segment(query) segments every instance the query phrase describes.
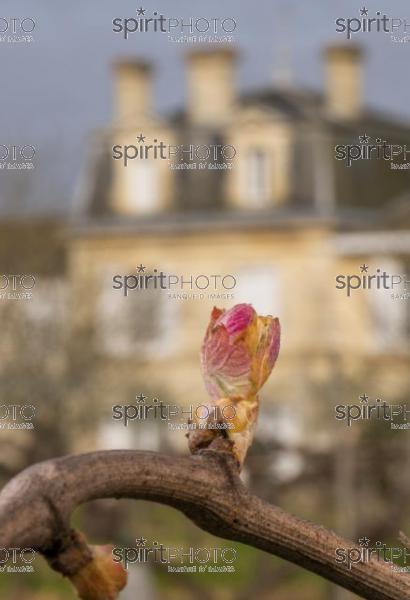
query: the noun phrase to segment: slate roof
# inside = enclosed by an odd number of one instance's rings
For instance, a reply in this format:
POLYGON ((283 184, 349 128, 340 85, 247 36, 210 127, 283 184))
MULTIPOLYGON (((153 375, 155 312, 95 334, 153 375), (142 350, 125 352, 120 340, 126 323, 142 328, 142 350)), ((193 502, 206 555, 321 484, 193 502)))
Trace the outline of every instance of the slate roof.
MULTIPOLYGON (((333 158, 335 144, 343 143, 358 144, 360 135, 379 136, 391 143, 410 144, 410 124, 390 115, 365 108, 359 119, 349 121, 330 118, 325 109, 324 99, 321 94, 309 90, 285 88, 266 88, 245 93, 239 99, 239 105, 244 108, 251 106, 262 107, 292 122, 296 129, 296 142, 293 149, 293 168, 297 176, 292 178, 293 188, 285 208, 288 215, 298 221, 301 212, 319 218, 315 201, 314 172, 314 162, 315 144, 306 132, 316 130, 327 137, 326 151, 329 155, 336 198, 335 215, 340 223, 354 222, 354 218, 345 219, 347 214, 355 215, 360 223, 360 211, 376 214, 410 189, 410 171, 392 171, 386 161, 358 161, 350 168, 333 158), (297 126, 303 123, 305 132, 298 135, 297 126)), ((228 210, 223 195, 223 180, 226 172, 205 170, 202 174, 197 171, 176 171, 178 195, 174 199, 173 210, 150 220, 139 218, 135 221, 159 227, 164 218, 171 228, 173 219, 194 226, 196 221, 210 222, 215 214, 223 221, 227 213, 232 223, 239 224, 246 214, 247 224, 259 222, 260 226, 271 221, 260 213, 260 218, 253 219, 251 212, 243 211, 240 215, 228 210)), ((99 221, 105 227, 110 223, 116 228, 129 225, 130 217, 117 217, 109 205, 108 197, 112 176, 111 146, 105 142, 107 130, 94 138, 92 151, 88 160, 78 205, 77 215, 84 224, 99 226, 99 221)), ((176 128, 181 139, 195 140, 195 128, 188 122, 184 110, 169 116, 167 121, 176 128)), ((210 129, 208 133, 201 129, 201 144, 208 134, 209 142, 215 141, 216 131, 210 129)), ((273 221, 279 220, 279 209, 272 208, 269 212, 273 221)))

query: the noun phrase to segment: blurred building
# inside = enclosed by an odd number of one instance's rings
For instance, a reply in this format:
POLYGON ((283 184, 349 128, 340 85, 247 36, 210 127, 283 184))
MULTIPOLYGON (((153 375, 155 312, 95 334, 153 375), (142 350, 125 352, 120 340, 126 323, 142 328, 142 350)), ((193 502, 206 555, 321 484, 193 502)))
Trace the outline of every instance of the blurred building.
MULTIPOLYGON (((324 54, 326 75, 324 95, 289 86, 270 87, 240 94, 235 87, 236 52, 230 49, 196 50, 186 57, 187 99, 185 110, 166 118, 153 113, 151 65, 137 60, 120 61, 114 68, 114 114, 112 123, 90 139, 89 157, 77 200, 77 211, 68 244, 69 269, 76 305, 75 328, 91 328, 94 347, 108 361, 103 377, 137 381, 177 402, 205 399, 199 368, 198 352, 212 305, 230 306, 235 302, 251 302, 259 312, 279 315, 283 330, 282 351, 276 370, 261 396, 277 405, 285 422, 299 422, 304 433, 317 429, 317 419, 312 417, 318 385, 330 385, 344 376, 353 381, 353 398, 343 398, 335 391, 337 402, 352 402, 363 387, 392 401, 407 389, 409 303, 404 297, 393 299, 390 290, 356 290, 348 298, 345 290, 335 288, 337 275, 363 275, 359 265, 368 265, 368 275, 380 269, 392 274, 408 273, 410 247, 409 170, 393 170, 389 161, 374 158, 354 161, 350 167, 335 157, 336 145, 366 145, 368 139, 403 145, 410 140, 410 125, 388 115, 377 114, 363 105, 363 57, 358 47, 329 47, 324 54), (233 274, 237 281, 233 299, 178 299, 167 291, 129 293, 128 298, 113 288, 113 275, 137 274, 140 263, 148 269, 190 277, 201 274, 233 274), (361 374, 371 372, 372 381, 360 380, 361 374), (160 158, 160 142, 164 142, 164 157, 160 158)), ((109 395, 127 403, 114 384, 109 395)))

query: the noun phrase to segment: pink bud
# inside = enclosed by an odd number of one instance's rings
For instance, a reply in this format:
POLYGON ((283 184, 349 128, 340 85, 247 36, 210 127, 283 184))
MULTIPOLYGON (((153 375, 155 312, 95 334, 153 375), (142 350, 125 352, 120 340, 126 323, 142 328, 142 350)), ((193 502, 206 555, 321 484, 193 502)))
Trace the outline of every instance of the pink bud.
MULTIPOLYGON (((274 366, 279 353, 280 341, 280 327, 279 320, 270 316, 259 316, 250 304, 240 304, 227 311, 214 308, 201 350, 201 362, 205 385, 210 397, 211 408, 222 410, 230 409, 231 418, 219 417, 227 426, 224 435, 231 443, 233 453, 241 467, 249 447, 252 442, 258 411, 259 402, 257 394, 268 378, 274 366)), ((188 436, 190 450, 194 453, 211 445, 219 434, 213 429, 207 430, 202 428, 191 432, 188 436)))
POLYGON ((91 561, 71 578, 71 581, 76 588, 79 596, 83 600, 117 600, 120 592, 126 585, 127 581, 127 573, 124 569, 121 564, 113 561, 111 546, 91 546, 93 557, 91 561))
POLYGON ((278 356, 280 344, 280 324, 277 318, 258 316, 252 306, 248 304, 239 304, 227 311, 214 308, 211 317, 202 348, 201 357, 202 368, 206 387, 211 397, 215 399, 235 396, 246 397, 257 394, 259 390, 266 381, 272 370, 278 356))

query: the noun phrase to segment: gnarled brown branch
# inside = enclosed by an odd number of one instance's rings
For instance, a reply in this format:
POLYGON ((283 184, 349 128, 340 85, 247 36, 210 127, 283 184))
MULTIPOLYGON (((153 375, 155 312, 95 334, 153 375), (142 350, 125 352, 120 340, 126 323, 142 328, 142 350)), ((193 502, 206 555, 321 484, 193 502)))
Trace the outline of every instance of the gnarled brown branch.
POLYGON ((70 516, 78 506, 91 500, 107 498, 126 498, 150 500, 171 506, 181 511, 201 528, 219 537, 244 543, 297 564, 369 600, 410 600, 409 578, 406 574, 396 573, 386 564, 374 559, 367 563, 356 563, 350 570, 335 561, 336 548, 353 548, 354 544, 321 527, 293 516, 253 495, 240 480, 235 462, 228 453, 208 450, 191 457, 174 457, 150 452, 128 451, 104 451, 55 459, 31 466, 8 483, 0 494, 0 547, 32 548, 42 553, 54 569, 71 577, 90 560, 90 551, 83 539, 70 529, 70 516))

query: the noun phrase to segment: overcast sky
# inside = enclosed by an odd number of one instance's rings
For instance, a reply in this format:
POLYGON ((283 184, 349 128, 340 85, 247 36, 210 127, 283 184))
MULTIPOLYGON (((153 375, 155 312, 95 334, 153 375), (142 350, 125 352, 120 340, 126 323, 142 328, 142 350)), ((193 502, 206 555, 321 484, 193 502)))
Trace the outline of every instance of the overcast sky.
MULTIPOLYGON (((164 111, 180 106, 184 98, 185 86, 181 55, 193 45, 170 43, 165 34, 136 34, 126 41, 112 31, 112 20, 117 17, 132 17, 141 5, 150 17, 154 10, 171 18, 232 17, 237 21, 235 43, 242 53, 238 83, 242 89, 265 85, 273 80, 279 68, 284 49, 289 55, 294 83, 320 89, 323 81, 321 50, 325 44, 345 39, 334 31, 337 17, 358 17, 361 6, 356 0, 339 0, 333 3, 326 0, 257 0, 251 3, 238 0, 208 0, 202 2, 191 0, 89 0, 69 2, 62 0, 1 0, 0 18, 29 17, 35 20, 34 42, 29 44, 0 43, 0 144, 30 144, 37 147, 36 171, 25 174, 0 170, 0 200, 3 210, 67 210, 85 155, 87 134, 97 127, 107 123, 111 115, 110 63, 119 56, 142 56, 153 61, 156 69, 155 94, 157 110, 164 111)), ((356 34, 355 39, 367 48, 365 91, 366 102, 373 107, 410 118, 410 94, 409 71, 410 43, 392 43, 388 34, 356 34)), ((393 18, 408 18, 410 36, 410 6, 407 0, 390 0, 382 4, 375 0, 362 0, 372 17, 377 9, 393 18)))

